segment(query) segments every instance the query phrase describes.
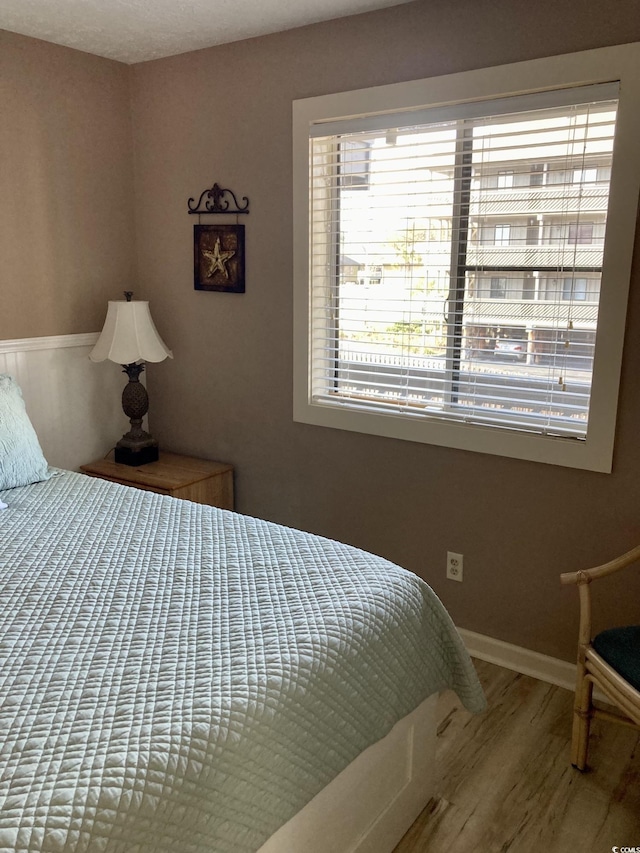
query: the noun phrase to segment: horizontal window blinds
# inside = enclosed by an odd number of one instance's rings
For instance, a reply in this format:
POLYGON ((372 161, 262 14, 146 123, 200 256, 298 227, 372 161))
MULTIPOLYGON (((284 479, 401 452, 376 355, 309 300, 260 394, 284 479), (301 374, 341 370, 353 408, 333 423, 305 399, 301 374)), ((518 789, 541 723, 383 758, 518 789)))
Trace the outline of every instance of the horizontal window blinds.
POLYGON ((366 119, 333 121, 331 134, 312 135, 310 162, 311 398, 315 403, 403 416, 447 418, 504 428, 583 438, 587 431, 616 111, 615 88, 608 84, 457 107, 425 123, 401 126, 408 114, 376 116, 374 128, 363 129, 366 119))

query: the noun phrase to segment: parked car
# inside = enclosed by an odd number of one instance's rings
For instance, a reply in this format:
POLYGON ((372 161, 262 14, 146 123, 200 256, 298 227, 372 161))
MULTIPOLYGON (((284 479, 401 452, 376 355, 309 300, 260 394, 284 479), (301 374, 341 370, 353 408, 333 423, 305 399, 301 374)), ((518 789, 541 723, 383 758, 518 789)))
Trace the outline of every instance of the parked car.
POLYGON ((527 342, 524 340, 501 338, 497 338, 495 342, 494 354, 499 358, 511 358, 522 361, 526 358, 527 348, 527 342))

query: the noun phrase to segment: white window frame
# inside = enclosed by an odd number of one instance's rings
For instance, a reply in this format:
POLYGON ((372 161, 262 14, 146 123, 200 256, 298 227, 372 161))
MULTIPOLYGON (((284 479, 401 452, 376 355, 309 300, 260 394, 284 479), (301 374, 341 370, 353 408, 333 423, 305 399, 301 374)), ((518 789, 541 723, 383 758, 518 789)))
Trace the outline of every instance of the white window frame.
POLYGON ((432 78, 299 100, 293 103, 294 262, 294 420, 298 422, 600 472, 611 472, 612 466, 623 344, 640 183, 640 42, 432 78), (584 440, 540 435, 425 417, 418 419, 328 406, 311 399, 309 248, 309 129, 314 123, 356 116, 364 116, 510 96, 612 81, 621 81, 610 190, 607 237, 603 261, 601 293, 592 382, 588 433, 584 440))

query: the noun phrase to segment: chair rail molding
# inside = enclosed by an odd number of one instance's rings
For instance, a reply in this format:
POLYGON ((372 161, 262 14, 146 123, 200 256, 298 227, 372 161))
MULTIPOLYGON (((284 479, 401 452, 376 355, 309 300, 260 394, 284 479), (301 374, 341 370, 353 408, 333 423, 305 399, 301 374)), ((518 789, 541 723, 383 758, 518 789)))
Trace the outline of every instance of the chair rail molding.
POLYGON ((55 336, 49 336, 7 340, 0 340, 0 353, 19 352, 38 351, 50 349, 57 349, 86 346, 93 346, 97 341, 99 336, 99 332, 74 334, 55 336))

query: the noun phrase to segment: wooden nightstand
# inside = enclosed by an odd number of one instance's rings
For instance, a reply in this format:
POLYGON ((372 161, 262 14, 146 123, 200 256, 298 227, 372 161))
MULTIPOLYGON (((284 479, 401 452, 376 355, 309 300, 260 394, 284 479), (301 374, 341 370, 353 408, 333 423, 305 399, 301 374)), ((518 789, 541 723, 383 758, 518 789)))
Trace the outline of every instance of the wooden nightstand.
POLYGON ((226 509, 233 510, 233 466, 225 463, 199 459, 161 451, 159 460, 139 467, 135 467, 117 463, 108 459, 100 459, 80 467, 81 471, 87 475, 154 492, 226 509))

